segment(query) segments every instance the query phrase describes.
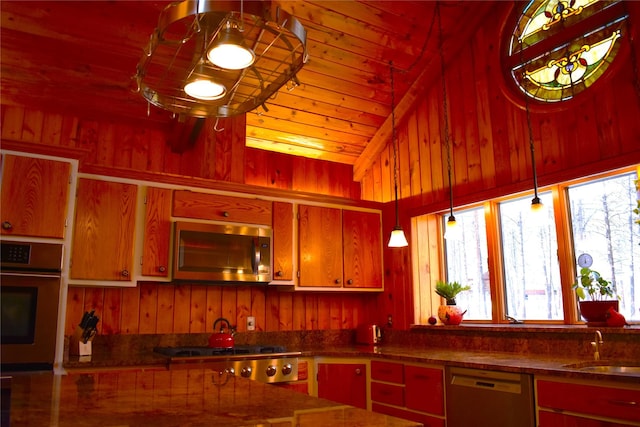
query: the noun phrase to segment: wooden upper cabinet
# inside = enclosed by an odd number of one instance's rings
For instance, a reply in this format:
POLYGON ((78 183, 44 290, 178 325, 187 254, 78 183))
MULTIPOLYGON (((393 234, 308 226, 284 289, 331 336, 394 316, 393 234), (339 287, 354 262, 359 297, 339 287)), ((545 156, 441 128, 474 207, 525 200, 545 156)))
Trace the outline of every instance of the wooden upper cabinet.
POLYGON ((64 239, 69 192, 71 167, 71 163, 51 160, 11 155, 7 154, 4 158, 2 177, 1 204, 2 213, 0 233, 6 235, 26 236, 64 239))
POLYGON ((241 197, 225 196, 215 194, 194 192, 186 190, 178 190, 174 191, 173 210, 173 216, 209 220, 226 221, 240 223, 247 223, 272 226, 272 202, 265 200, 241 197))
POLYGON ((299 246, 300 274, 299 287, 324 287, 374 289, 383 289, 383 276, 381 234, 381 217, 379 213, 348 210, 333 208, 299 205, 299 246))
POLYGON ((273 280, 289 281, 293 280, 293 204, 285 202, 273 202, 273 235, 272 239, 273 251, 273 280))
POLYGON ((382 288, 383 284, 382 245, 382 233, 381 214, 374 212, 366 212, 343 210, 343 234, 344 272, 344 286, 355 288, 382 288))
POLYGON ((147 276, 168 277, 169 273, 169 257, 171 225, 170 214, 171 216, 171 190, 152 187, 148 187, 145 200, 146 210, 145 209, 144 236, 142 251, 142 275, 147 276))
POLYGON ((132 273, 135 224, 135 214, 137 198, 137 185, 81 178, 78 183, 70 275, 70 279, 132 281, 132 273))
POLYGON ((299 267, 300 271, 299 286, 318 287, 342 287, 343 269, 341 210, 334 208, 300 205, 299 210, 299 267))

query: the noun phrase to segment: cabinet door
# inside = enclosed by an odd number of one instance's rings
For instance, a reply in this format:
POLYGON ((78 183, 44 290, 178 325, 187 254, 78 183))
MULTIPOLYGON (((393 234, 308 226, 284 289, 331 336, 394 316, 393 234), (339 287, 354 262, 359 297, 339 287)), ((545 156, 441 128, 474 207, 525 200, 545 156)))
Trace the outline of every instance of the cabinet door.
POLYGON ((280 280, 291 281, 293 277, 293 204, 285 202, 273 202, 273 209, 273 276, 274 280, 280 280))
POLYGON ((26 236, 52 238, 64 238, 69 189, 70 163, 11 155, 5 155, 2 177, 1 203, 2 209, 2 225, 0 233, 6 235, 26 236))
POLYGON ((300 271, 299 286, 334 287, 342 287, 343 265, 341 211, 333 208, 299 205, 299 267, 300 271))
POLYGON ((410 409, 417 410, 439 415, 444 415, 444 402, 443 371, 440 369, 405 365, 404 371, 405 375, 405 397, 406 407, 410 409))
POLYGON ((137 187, 136 185, 88 179, 79 179, 77 193, 76 215, 74 226, 73 244, 70 277, 72 279, 111 280, 122 281, 131 281, 137 187))
POLYGON ((383 266, 382 267, 381 218, 380 213, 343 210, 343 237, 344 259, 344 286, 352 288, 382 288, 383 266))
POLYGON ((146 200, 145 225, 142 261, 142 275, 149 276, 168 277, 169 271, 169 251, 171 224, 170 220, 171 210, 171 190, 150 187, 147 189, 146 200))
POLYGON ((318 397, 323 398, 361 408, 366 409, 366 364, 361 364, 318 363, 318 397))

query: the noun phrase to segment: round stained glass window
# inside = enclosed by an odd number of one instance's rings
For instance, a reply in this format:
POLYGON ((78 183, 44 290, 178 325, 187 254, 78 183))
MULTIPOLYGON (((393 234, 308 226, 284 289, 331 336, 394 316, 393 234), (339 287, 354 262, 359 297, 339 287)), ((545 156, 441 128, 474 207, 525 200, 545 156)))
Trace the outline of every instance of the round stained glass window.
POLYGON ((532 0, 527 3, 520 13, 508 45, 507 65, 511 76, 520 90, 530 97, 542 102, 558 102, 570 99, 584 91, 603 75, 614 59, 621 45, 621 41, 626 35, 626 24, 628 13, 623 1, 575 0, 532 0))

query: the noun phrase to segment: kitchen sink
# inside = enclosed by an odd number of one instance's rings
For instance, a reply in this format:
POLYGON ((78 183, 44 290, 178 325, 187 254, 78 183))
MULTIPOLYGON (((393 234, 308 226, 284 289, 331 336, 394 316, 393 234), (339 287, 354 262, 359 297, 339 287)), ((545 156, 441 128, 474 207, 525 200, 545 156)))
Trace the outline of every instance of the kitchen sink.
POLYGON ((588 361, 572 364, 564 365, 565 368, 574 369, 582 371, 606 373, 640 376, 640 362, 634 361, 621 361, 603 360, 597 361, 588 361))

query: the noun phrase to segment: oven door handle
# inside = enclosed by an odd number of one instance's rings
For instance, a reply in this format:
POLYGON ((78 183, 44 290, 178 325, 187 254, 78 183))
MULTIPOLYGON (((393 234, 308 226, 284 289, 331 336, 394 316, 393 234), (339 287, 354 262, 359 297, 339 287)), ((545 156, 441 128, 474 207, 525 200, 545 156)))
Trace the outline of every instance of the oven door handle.
POLYGON ((5 276, 10 277, 16 277, 39 278, 54 278, 58 279, 62 276, 60 274, 50 273, 28 272, 11 272, 3 271, 0 276, 5 277, 5 276))
POLYGON ((260 242, 258 237, 254 237, 253 240, 253 245, 254 253, 252 259, 252 263, 253 273, 254 275, 258 275, 260 262, 261 260, 260 246, 260 242))

